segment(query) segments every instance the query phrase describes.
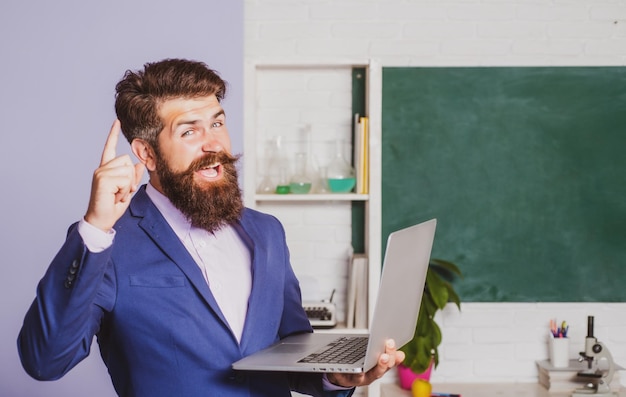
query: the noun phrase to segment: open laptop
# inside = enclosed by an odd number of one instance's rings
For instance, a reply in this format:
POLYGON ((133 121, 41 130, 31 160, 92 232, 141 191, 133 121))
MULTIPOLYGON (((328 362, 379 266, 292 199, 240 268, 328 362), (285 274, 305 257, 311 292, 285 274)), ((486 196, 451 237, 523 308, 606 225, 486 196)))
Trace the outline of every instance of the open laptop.
POLYGON ((436 228, 436 218, 392 233, 388 239, 379 289, 372 320, 369 335, 361 333, 309 333, 290 336, 265 349, 237 361, 231 366, 236 370, 306 372, 341 372, 356 373, 365 372, 376 365, 379 355, 384 352, 385 339, 393 338, 398 348, 411 340, 415 330, 436 228), (321 356, 323 352, 337 353, 346 346, 347 354, 353 356, 348 358, 334 358, 331 362, 321 356), (357 343, 357 347, 348 344, 357 343))

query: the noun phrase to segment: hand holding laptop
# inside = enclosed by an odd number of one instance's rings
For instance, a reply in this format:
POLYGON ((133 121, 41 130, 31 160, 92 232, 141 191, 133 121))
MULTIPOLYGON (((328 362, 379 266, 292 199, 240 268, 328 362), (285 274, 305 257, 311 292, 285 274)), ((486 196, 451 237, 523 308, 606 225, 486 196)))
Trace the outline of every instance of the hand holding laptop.
POLYGON ((263 371, 319 372, 326 373, 326 380, 340 387, 348 388, 368 385, 384 375, 387 371, 402 362, 405 354, 395 348, 411 340, 414 335, 424 288, 436 226, 436 219, 431 220, 392 232, 389 236, 383 265, 381 278, 373 314, 370 322, 369 335, 361 333, 356 334, 330 333, 304 333, 287 336, 272 346, 247 356, 232 364, 234 370, 263 371), (400 298, 398 291, 404 291, 400 298), (402 303, 402 310, 396 309, 402 303))
POLYGON ((385 344, 385 351, 379 355, 377 365, 364 373, 328 373, 327 377, 330 382, 338 386, 352 388, 350 387, 365 386, 372 383, 383 376, 386 372, 402 362, 405 357, 404 352, 396 349, 395 341, 391 339, 388 339, 385 344))

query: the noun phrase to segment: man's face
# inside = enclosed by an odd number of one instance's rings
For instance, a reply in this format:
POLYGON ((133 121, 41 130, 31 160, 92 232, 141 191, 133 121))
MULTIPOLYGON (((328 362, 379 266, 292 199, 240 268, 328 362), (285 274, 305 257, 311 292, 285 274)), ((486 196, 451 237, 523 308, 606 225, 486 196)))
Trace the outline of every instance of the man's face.
POLYGON ((158 146, 155 150, 154 172, 151 173, 151 183, 171 200, 181 212, 186 215, 193 225, 212 232, 239 219, 243 207, 237 179, 236 163, 237 159, 230 154, 230 141, 225 124, 225 115, 215 96, 196 99, 176 99, 165 102, 160 108, 159 113, 165 126, 158 138, 158 146))
MULTIPOLYGON (((225 114, 215 95, 191 99, 179 98, 168 100, 159 107, 158 113, 165 126, 157 138, 160 153, 167 161, 170 168, 173 172, 180 172, 186 170, 193 161, 208 153, 231 152, 231 143, 226 124, 225 114)), ((194 179, 198 184, 205 185, 221 180, 224 176, 223 167, 219 162, 212 166, 195 172, 194 179)), ((154 186, 160 190, 160 181, 151 180, 154 186)))

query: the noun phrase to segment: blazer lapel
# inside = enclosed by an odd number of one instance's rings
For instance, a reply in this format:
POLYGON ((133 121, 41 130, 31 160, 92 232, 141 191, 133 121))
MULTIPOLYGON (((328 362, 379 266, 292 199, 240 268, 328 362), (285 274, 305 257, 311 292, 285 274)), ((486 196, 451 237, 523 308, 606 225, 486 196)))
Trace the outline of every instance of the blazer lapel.
POLYGON ((267 297, 276 294, 269 286, 273 285, 268 272, 267 261, 267 251, 263 244, 255 244, 259 239, 258 234, 259 232, 255 225, 249 222, 244 209, 244 214, 240 223, 235 226, 239 234, 250 250, 252 262, 251 266, 252 278, 252 286, 250 294, 247 313, 241 340, 241 347, 242 351, 246 351, 250 341, 258 340, 258 334, 267 328, 267 306, 271 300, 267 297))
POLYGON ((203 298, 215 314, 223 322, 226 327, 229 327, 227 322, 216 301, 200 269, 185 247, 147 195, 144 186, 136 194, 130 206, 131 212, 133 216, 140 217, 138 224, 151 238, 155 243, 180 269, 186 276, 192 285, 203 298))

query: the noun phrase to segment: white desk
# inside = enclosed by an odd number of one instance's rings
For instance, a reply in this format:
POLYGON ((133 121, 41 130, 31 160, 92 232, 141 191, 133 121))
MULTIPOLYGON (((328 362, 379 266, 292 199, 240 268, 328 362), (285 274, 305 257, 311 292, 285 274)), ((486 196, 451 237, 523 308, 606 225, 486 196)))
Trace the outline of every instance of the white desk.
MULTIPOLYGON (((490 384, 433 384, 433 392, 461 394, 462 397, 569 397, 569 393, 562 394, 550 393, 542 386, 537 383, 512 383, 490 384)), ((381 397, 411 397, 411 392, 403 389, 396 384, 385 384, 381 386, 381 397)), ((626 390, 622 389, 617 396, 621 397, 626 397, 626 390)), ((591 394, 588 396, 592 397, 595 395, 591 394)))

